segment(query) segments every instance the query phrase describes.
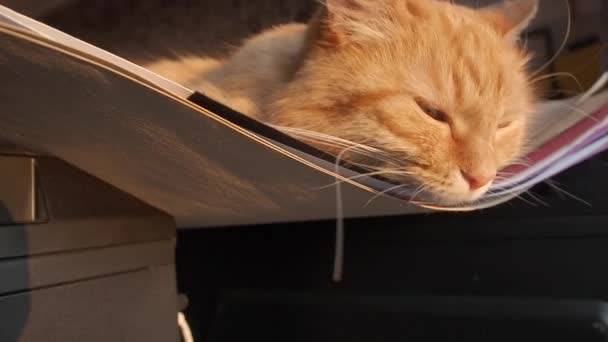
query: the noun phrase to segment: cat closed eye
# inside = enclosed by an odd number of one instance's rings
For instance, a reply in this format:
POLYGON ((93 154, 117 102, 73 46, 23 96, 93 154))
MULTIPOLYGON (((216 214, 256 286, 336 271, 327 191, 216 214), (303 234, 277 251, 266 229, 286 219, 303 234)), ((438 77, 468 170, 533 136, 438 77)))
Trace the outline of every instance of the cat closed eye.
POLYGON ((444 122, 448 122, 449 119, 447 115, 442 111, 434 108, 429 105, 424 101, 420 99, 416 99, 416 102, 421 109, 429 116, 435 120, 437 121, 444 122))
POLYGON ((503 129, 509 127, 512 123, 510 120, 509 122, 505 122, 498 125, 498 129, 503 129))

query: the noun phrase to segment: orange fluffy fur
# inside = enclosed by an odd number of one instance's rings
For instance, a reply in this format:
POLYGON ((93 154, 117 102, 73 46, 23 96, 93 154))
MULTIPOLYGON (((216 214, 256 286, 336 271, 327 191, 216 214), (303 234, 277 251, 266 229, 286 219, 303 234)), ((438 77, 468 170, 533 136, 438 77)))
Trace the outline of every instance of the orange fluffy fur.
MULTIPOLYGON (((318 14, 308 25, 290 24, 271 29, 251 38, 231 56, 223 61, 194 57, 161 61, 148 65, 150 69, 202 92, 248 115, 274 125, 303 129, 365 145, 383 153, 377 160, 367 154, 348 153, 344 157, 354 162, 371 164, 391 177, 417 184, 431 200, 448 204, 474 201, 486 192, 497 172, 522 154, 528 120, 533 107, 534 97, 526 69, 527 55, 516 44, 517 37, 536 13, 538 0, 510 0, 489 8, 474 9, 438 0, 326 0, 318 14)), ((337 155, 345 146, 315 141, 314 145, 337 155)))

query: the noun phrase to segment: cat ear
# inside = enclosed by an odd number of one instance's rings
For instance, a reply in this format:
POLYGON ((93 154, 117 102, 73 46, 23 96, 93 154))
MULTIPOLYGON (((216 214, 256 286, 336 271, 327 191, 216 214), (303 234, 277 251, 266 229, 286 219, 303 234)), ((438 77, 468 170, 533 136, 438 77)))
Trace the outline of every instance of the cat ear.
POLYGON ((527 27, 537 14, 539 4, 539 0, 504 0, 493 6, 486 7, 481 10, 497 29, 504 35, 510 39, 514 40, 518 40, 521 33, 527 27))
POLYGON ((386 0, 325 0, 320 17, 320 37, 325 44, 338 45, 347 43, 372 39, 384 39, 387 32, 386 17, 384 12, 386 5, 386 0))

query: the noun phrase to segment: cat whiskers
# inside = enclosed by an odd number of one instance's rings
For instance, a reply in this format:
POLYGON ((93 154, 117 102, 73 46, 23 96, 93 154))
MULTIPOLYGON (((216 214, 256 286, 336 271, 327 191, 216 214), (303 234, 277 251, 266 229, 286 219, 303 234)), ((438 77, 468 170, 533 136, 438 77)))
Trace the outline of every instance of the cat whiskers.
POLYGON ((423 184, 416 189, 411 197, 408 202, 411 203, 415 203, 415 198, 422 193, 430 188, 432 186, 423 184))
MULTIPOLYGON (((547 180, 543 182, 549 186, 554 190, 581 203, 590 207, 592 206, 592 204, 579 197, 569 192, 555 184, 552 180, 547 180)), ((528 204, 535 206, 537 204, 524 198, 523 196, 527 195, 540 204, 545 206, 550 207, 550 204, 549 204, 533 194, 531 190, 528 190, 514 196, 528 204)), ((493 187, 489 192, 488 190, 487 195, 498 195, 515 194, 517 191, 508 191, 509 187, 493 187)), ((503 177, 503 179, 507 179, 510 177, 503 177)))
MULTIPOLYGON (((504 191, 504 189, 498 189, 498 191, 503 191, 499 193, 501 194, 499 195, 514 195, 514 198, 520 199, 521 200, 527 204, 534 206, 538 205, 537 204, 526 199, 521 196, 525 193, 521 193, 521 194, 514 191, 504 191)), ((488 191, 488 193, 486 194, 491 195, 496 194, 499 192, 493 191, 488 191)))
POLYGON ((408 185, 406 184, 402 184, 400 185, 394 186, 380 192, 379 192, 373 196, 370 200, 365 203, 364 206, 369 206, 372 202, 378 198, 387 194, 392 191, 402 188, 408 187, 408 185))
POLYGON ((553 189, 559 192, 560 193, 565 195, 573 199, 578 201, 583 204, 588 205, 586 206, 592 207, 591 203, 590 203, 579 197, 569 192, 558 186, 553 182, 555 181, 547 180, 544 182, 553 189))
MULTIPOLYGON (((534 194, 533 194, 531 190, 527 190, 527 191, 522 192, 521 196, 526 195, 530 197, 541 205, 543 205, 547 207, 551 207, 551 205, 541 199, 534 194)), ((522 196, 521 198, 520 196, 519 198, 523 200, 522 196)))
POLYGON ((518 193, 518 191, 509 190, 509 187, 498 187, 491 190, 486 193, 489 195, 501 195, 499 196, 508 195, 513 195, 517 198, 530 205, 535 206, 539 204, 549 207, 551 206, 548 203, 542 200, 535 195, 529 190, 518 193), (535 203, 524 198, 523 195, 527 195, 539 203, 535 203))
POLYGON ((366 173, 344 178, 346 179, 336 181, 336 182, 323 186, 315 188, 317 190, 326 189, 335 186, 339 183, 343 183, 349 180, 355 180, 374 176, 383 175, 397 175, 410 176, 415 173, 397 169, 391 169, 389 170, 383 170, 372 172, 366 173))
POLYGON ((507 175, 508 176, 505 176, 497 175, 494 180, 493 179, 494 184, 498 184, 502 181, 504 181, 510 179, 511 177, 507 175))
POLYGON ((567 105, 568 108, 575 112, 591 119, 596 122, 600 122, 599 121, 597 118, 593 117, 593 115, 589 113, 584 111, 577 107, 569 105, 567 105))
POLYGON ((528 167, 530 167, 534 164, 532 162, 524 158, 522 159, 518 159, 514 160, 509 164, 512 165, 516 165, 528 167))
MULTIPOLYGON (((336 221, 334 257, 334 262, 332 276, 332 280, 335 282, 341 282, 343 277, 344 255, 344 242, 345 238, 344 219, 344 212, 342 195, 341 184, 339 181, 336 185, 336 221)), ((340 161, 343 155, 353 148, 352 146, 343 149, 336 157, 335 167, 334 171, 337 176, 339 173, 340 165, 340 161)))
POLYGON ((384 151, 359 143, 317 132, 304 129, 272 125, 273 127, 285 133, 300 139, 330 147, 334 147, 341 150, 344 148, 349 148, 348 153, 352 153, 370 158, 376 161, 383 162, 394 166, 398 166, 401 164, 399 160, 388 156, 384 151))
POLYGON ((567 72, 555 72, 536 77, 530 80, 530 84, 534 84, 544 80, 556 77, 566 77, 571 79, 576 83, 578 88, 582 92, 584 89, 578 78, 571 73, 567 72))
MULTIPOLYGON (((279 126, 273 125, 274 128, 293 137, 326 146, 333 147, 340 150, 335 160, 334 171, 336 175, 340 174, 341 162, 345 154, 351 153, 367 157, 374 161, 383 162, 390 165, 401 167, 402 163, 398 160, 387 155, 384 151, 359 143, 317 132, 299 128, 279 126)), ((344 211, 341 185, 345 181, 369 176, 386 174, 409 175, 409 172, 401 169, 383 169, 343 179, 336 178, 336 182, 330 186, 336 186, 336 226, 334 256, 334 262, 332 276, 333 282, 341 282, 343 275, 345 227, 344 226, 344 211)), ((372 169, 377 168, 374 166, 348 161, 354 165, 361 165, 372 169)), ((407 185, 401 185, 398 187, 404 187, 407 185)))

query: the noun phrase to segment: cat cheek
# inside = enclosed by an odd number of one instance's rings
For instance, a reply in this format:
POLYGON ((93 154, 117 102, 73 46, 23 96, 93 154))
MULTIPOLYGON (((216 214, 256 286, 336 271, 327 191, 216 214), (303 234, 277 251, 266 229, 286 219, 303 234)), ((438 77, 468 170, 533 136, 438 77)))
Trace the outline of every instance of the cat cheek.
POLYGON ((524 142, 524 130, 520 128, 518 130, 514 127, 511 129, 505 129, 506 132, 498 133, 496 137, 495 144, 496 159, 499 167, 504 167, 511 163, 515 159, 522 155, 524 142))

